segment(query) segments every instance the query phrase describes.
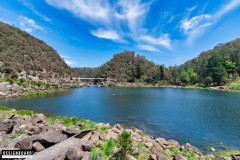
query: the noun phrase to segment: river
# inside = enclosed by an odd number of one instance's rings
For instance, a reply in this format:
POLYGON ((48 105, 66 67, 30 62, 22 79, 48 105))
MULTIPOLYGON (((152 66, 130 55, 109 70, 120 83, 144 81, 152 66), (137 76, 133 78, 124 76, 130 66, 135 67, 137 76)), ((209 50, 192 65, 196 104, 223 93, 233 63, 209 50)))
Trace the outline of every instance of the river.
POLYGON ((44 96, 32 98, 18 99, 4 101, 0 101, 0 105, 20 109, 27 109, 42 113, 49 115, 74 116, 80 118, 84 117, 97 122, 108 122, 111 124, 119 123, 126 127, 136 126, 137 128, 141 129, 146 133, 154 137, 163 137, 167 139, 174 139, 178 141, 182 144, 188 142, 198 147, 203 150, 210 146, 218 148, 240 148, 240 93, 212 91, 208 90, 186 89, 162 88, 81 88, 77 89, 71 89, 63 94, 44 96))

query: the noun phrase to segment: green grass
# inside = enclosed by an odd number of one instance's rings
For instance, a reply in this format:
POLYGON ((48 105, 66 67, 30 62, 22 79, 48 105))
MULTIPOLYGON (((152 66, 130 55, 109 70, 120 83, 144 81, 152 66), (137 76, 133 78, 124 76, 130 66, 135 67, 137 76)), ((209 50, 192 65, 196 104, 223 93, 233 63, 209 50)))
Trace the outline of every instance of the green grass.
POLYGON ((139 153, 136 157, 137 160, 149 159, 151 153, 151 149, 147 148, 146 147, 142 142, 137 142, 136 146, 132 148, 136 148, 135 147, 137 148, 139 153))
POLYGON ((109 156, 113 154, 113 147, 116 145, 114 140, 112 139, 111 139, 107 141, 103 143, 102 143, 101 147, 103 150, 105 155, 109 156))
POLYGON ((12 138, 14 139, 20 136, 21 135, 26 135, 28 132, 26 130, 22 130, 20 131, 19 132, 19 133, 13 135, 12 138))
POLYGON ((217 151, 213 154, 219 156, 222 158, 227 157, 231 157, 232 154, 240 153, 240 150, 234 149, 230 150, 225 150, 217 151))
POLYGON ((175 155, 182 155, 186 157, 187 157, 188 160, 210 160, 210 158, 202 157, 200 157, 196 154, 185 149, 181 150, 177 147, 171 147, 170 150, 171 152, 162 151, 162 153, 163 153, 165 157, 169 158, 175 155))
POLYGON ((113 154, 113 149, 116 145, 116 142, 112 139, 111 139, 107 141, 103 141, 100 145, 99 147, 93 147, 92 151, 91 149, 91 154, 92 160, 96 160, 97 158, 98 157, 99 157, 104 160, 108 160, 113 154))
POLYGON ((32 116, 33 115, 33 111, 27 110, 20 110, 15 112, 17 113, 15 114, 21 115, 32 116))
POLYGON ((228 85, 228 87, 229 89, 234 90, 240 90, 240 80, 232 82, 228 85))
POLYGON ((23 93, 19 96, 23 97, 28 98, 26 97, 31 97, 43 95, 49 95, 47 94, 51 93, 51 91, 45 90, 41 91, 35 92, 29 92, 23 93))
POLYGON ((11 111, 11 109, 6 107, 0 106, 0 111, 11 111))
POLYGON ((100 157, 102 159, 107 159, 107 156, 103 154, 105 153, 99 148, 95 147, 93 147, 91 151, 91 159, 93 160, 97 160, 98 158, 96 157, 100 157))
POLYGON ((97 128, 96 131, 102 134, 107 133, 108 132, 108 128, 107 127, 103 127, 101 128, 97 128))
POLYGON ((58 120, 63 123, 64 126, 68 127, 72 125, 76 125, 77 121, 77 118, 75 117, 70 117, 70 118, 58 116, 50 116, 49 118, 48 116, 48 120, 53 124, 56 120, 58 120))

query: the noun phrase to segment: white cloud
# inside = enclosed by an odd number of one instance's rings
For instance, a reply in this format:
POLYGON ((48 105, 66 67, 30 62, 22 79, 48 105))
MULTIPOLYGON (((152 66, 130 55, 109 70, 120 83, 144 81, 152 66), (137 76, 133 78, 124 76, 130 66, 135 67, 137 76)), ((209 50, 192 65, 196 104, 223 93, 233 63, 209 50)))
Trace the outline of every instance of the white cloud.
MULTIPOLYGON (((199 37, 204 33, 205 33, 208 28, 218 22, 224 15, 240 6, 240 0, 231 0, 229 4, 229 2, 223 5, 214 13, 212 14, 203 14, 195 16, 191 18, 184 18, 180 23, 180 29, 187 37, 187 42, 190 43, 195 39, 199 37)), ((189 9, 186 11, 189 12, 189 9)))
POLYGON ((240 6, 240 0, 231 0, 231 2, 224 5, 214 14, 214 18, 218 19, 219 18, 220 18, 227 13, 240 6))
POLYGON ((207 28, 213 24, 212 17, 211 15, 207 14, 204 14, 200 15, 193 17, 189 19, 185 19, 181 21, 180 25, 180 29, 184 34, 188 36, 188 40, 189 42, 200 36, 203 32, 204 33, 207 28))
POLYGON ((19 22, 19 26, 22 30, 26 30, 25 31, 30 33, 34 30, 37 30, 44 31, 44 30, 41 26, 37 25, 35 21, 31 19, 24 16, 21 16, 18 18, 19 22))
POLYGON ((108 23, 110 19, 110 15, 111 8, 109 5, 108 1, 104 0, 46 0, 46 2, 50 5, 60 9, 64 9, 67 10, 77 16, 88 21, 92 21, 102 23, 108 23))
POLYGON ((156 38, 148 35, 144 35, 139 38, 141 40, 150 44, 164 46, 162 47, 169 48, 170 48, 171 44, 171 41, 168 34, 164 34, 156 38))
MULTIPOLYGON (((163 34, 162 36, 156 38, 146 35, 149 29, 143 27, 145 22, 146 17, 150 8, 151 2, 143 2, 140 0, 121 0, 114 2, 107 0, 45 0, 48 4, 59 9, 64 9, 81 19, 84 20, 93 25, 93 29, 90 29, 90 33, 96 37, 110 40, 121 43, 126 42, 129 40, 133 41, 133 43, 140 44, 143 42, 149 45, 156 45, 167 48, 170 48, 170 44, 171 40, 167 34, 163 34), (139 39, 140 36, 143 39, 139 39)), ((154 35, 159 35, 159 32, 150 32, 154 35)))
POLYGON ((65 62, 70 66, 73 66, 77 64, 71 57, 63 55, 60 55, 65 62))
POLYGON ((138 45, 137 47, 141 50, 149 51, 154 52, 159 52, 160 50, 152 46, 148 45, 138 45))
POLYGON ((95 31, 90 32, 92 33, 91 34, 99 38, 107 39, 115 41, 122 41, 121 37, 114 31, 110 30, 99 29, 95 31))
POLYGON ((70 66, 74 66, 72 65, 76 64, 75 61, 74 61, 70 59, 64 59, 64 61, 70 66))
POLYGON ((119 19, 123 20, 127 20, 128 26, 131 31, 134 32, 137 30, 137 27, 142 27, 141 24, 142 21, 144 21, 144 17, 146 14, 148 10, 149 3, 142 3, 138 0, 122 0, 117 3, 119 4, 117 4, 120 9, 120 11, 115 13, 115 16, 119 19))
POLYGON ((47 22, 51 22, 51 19, 42 14, 35 9, 35 8, 29 1, 25 0, 17 0, 20 2, 26 7, 32 11, 32 12, 40 17, 47 22))

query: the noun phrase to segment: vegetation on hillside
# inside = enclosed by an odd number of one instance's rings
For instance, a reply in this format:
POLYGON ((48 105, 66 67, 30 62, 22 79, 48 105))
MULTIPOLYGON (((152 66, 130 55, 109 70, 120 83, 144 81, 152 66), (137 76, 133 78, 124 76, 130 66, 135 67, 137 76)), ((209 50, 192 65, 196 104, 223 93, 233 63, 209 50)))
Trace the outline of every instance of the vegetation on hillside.
MULTIPOLYGON (((228 84, 232 82, 237 80, 240 74, 240 39, 235 40, 225 44, 221 44, 217 46, 213 49, 201 53, 198 57, 188 61, 180 66, 174 66, 166 67, 163 65, 159 65, 152 62, 148 60, 143 56, 139 55, 132 51, 125 51, 121 53, 115 55, 112 59, 101 66, 97 68, 75 68, 75 72, 81 77, 108 77, 116 80, 120 82, 136 82, 156 84, 162 84, 181 85, 181 86, 198 84, 198 86, 216 86, 228 84)), ((230 84, 232 85, 228 88, 233 88, 238 89, 238 82, 230 84)))
POLYGON ((0 21, 0 73, 5 75, 5 77, 13 78, 17 78, 18 76, 27 75, 42 78, 42 79, 57 78, 68 76, 72 74, 72 70, 62 59, 54 49, 49 46, 44 42, 17 28, 4 23, 0 21))

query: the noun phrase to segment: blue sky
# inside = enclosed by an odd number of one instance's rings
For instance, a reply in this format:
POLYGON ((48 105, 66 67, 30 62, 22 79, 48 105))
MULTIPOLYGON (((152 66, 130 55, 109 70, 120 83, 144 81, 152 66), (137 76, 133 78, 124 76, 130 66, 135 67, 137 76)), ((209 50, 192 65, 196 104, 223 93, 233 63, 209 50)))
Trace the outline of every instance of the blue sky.
POLYGON ((28 32, 32 35, 44 41, 55 49, 65 60, 72 67, 79 66, 96 67, 111 59, 114 54, 119 53, 125 50, 133 50, 158 64, 165 64, 166 66, 183 64, 186 61, 195 57, 202 52, 212 48, 217 44, 240 38, 240 0, 161 0, 143 1, 137 0, 40 0, 0 0, 0 20, 20 28, 28 32))

